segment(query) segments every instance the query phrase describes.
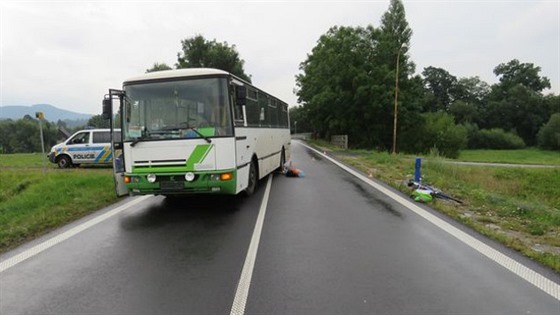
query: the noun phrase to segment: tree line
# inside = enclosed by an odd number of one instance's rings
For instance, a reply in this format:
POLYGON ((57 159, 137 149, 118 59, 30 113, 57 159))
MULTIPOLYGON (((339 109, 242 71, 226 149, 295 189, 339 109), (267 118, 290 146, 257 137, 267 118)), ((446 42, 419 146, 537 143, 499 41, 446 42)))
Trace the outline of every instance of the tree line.
MULTIPOLYGON (((27 153, 41 152, 41 148, 40 127, 38 119, 26 114, 23 118, 15 120, 10 119, 0 120, 0 154, 27 153)), ((65 140, 62 134, 59 130, 63 129, 71 134, 79 130, 86 128, 109 128, 108 121, 103 119, 100 115, 95 115, 90 118, 84 126, 76 126, 72 128, 68 127, 64 121, 60 120, 54 122, 46 120, 42 121, 43 134, 43 138, 46 154, 53 145, 65 140)))
POLYGON ((396 80, 398 80, 397 123, 397 149, 402 152, 425 153, 434 150, 445 156, 456 157, 461 148, 512 149, 538 145, 542 148, 560 150, 560 99, 558 95, 543 95, 543 90, 551 87, 549 79, 540 75, 541 68, 531 63, 523 63, 516 59, 497 65, 493 71, 499 80, 497 84, 489 85, 478 77, 458 78, 442 68, 432 66, 424 68, 421 75, 415 74, 415 63, 407 56, 412 32, 406 20, 404 6, 400 0, 392 0, 388 10, 383 14, 380 27, 352 27, 336 26, 320 37, 317 44, 304 62, 300 64, 301 73, 296 77, 298 102, 303 105, 292 108, 289 115, 298 122, 298 132, 310 131, 319 137, 329 139, 332 134, 348 134, 350 145, 359 148, 372 148, 380 150, 390 150, 392 146, 393 126, 396 80), (397 76, 397 59, 399 63, 397 76))

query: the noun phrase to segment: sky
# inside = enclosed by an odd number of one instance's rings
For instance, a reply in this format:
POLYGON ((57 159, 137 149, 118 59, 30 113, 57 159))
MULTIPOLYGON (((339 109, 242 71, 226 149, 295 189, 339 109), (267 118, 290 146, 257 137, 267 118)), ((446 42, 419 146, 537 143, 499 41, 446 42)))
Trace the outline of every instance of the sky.
MULTIPOLYGON (((110 88, 121 88, 125 79, 142 74, 156 62, 174 65, 183 40, 197 35, 234 45, 244 62, 245 73, 251 75, 253 84, 293 106, 297 105, 295 76, 300 73, 299 66, 311 52, 320 36, 334 26, 379 26, 383 13, 388 10, 390 0, 376 1, 138 1, 0 1, 0 106, 46 104, 80 113, 101 114, 101 100, 110 88)), ((544 93, 560 94, 560 0, 536 1, 532 0, 486 1, 475 0, 441 1, 404 0, 407 21, 413 32, 409 53, 410 58, 416 65, 416 73, 420 74, 428 66, 443 68, 458 78, 478 76, 490 85, 499 82, 492 70, 498 65, 515 59, 541 67, 540 75, 549 77, 552 87, 544 93)))

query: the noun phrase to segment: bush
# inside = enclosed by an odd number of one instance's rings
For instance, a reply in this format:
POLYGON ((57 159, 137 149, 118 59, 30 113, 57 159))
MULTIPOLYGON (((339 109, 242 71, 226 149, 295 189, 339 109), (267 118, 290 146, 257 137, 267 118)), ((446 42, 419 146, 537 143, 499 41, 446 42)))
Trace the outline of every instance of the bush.
POLYGON ((457 158, 459 155, 459 151, 466 146, 467 140, 467 131, 464 126, 455 124, 453 116, 442 112, 438 112, 436 113, 429 113, 423 114, 424 122, 422 126, 418 128, 418 135, 420 136, 415 147, 418 152, 414 153, 428 153, 436 150, 442 156, 452 158, 457 158))
POLYGON ((474 149, 521 149, 525 147, 525 144, 522 138, 510 132, 506 132, 502 129, 498 128, 491 129, 483 129, 478 131, 471 134, 471 138, 469 140, 469 148, 474 149))
POLYGON ((542 149, 560 150, 560 113, 554 113, 550 118, 548 122, 541 127, 538 133, 537 138, 539 147, 544 148, 542 149))
POLYGON ((478 125, 476 124, 468 123, 463 124, 467 132, 467 139, 468 137, 467 148, 470 149, 475 149, 476 147, 476 143, 474 142, 478 139, 477 137, 480 131, 478 125))

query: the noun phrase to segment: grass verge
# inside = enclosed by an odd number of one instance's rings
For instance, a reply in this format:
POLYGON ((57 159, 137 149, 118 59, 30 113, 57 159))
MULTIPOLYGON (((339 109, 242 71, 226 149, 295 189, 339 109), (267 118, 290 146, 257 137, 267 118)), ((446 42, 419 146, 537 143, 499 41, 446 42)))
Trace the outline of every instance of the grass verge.
MULTIPOLYGON (((494 239, 555 270, 560 273, 560 195, 557 190, 560 185, 560 169, 509 168, 482 166, 468 166, 452 164, 447 160, 430 156, 422 166, 423 181, 439 188, 448 194, 465 202, 459 204, 438 199, 429 205, 481 233, 494 239)), ((406 193, 410 193, 404 182, 414 174, 414 161, 410 156, 394 155, 384 152, 374 152, 362 150, 343 150, 337 149, 322 141, 311 141, 312 144, 328 152, 347 164, 351 165, 369 175, 377 178, 406 193)), ((545 157, 541 157, 543 164, 555 164, 545 157)), ((496 155, 494 151, 488 155, 496 155)), ((557 156, 552 156, 553 161, 557 156)))
POLYGON ((0 252, 4 252, 24 242, 41 235, 62 225, 115 202, 117 198, 114 192, 114 186, 111 169, 103 168, 81 168, 60 170, 50 163, 43 167, 42 154, 15 154, 13 155, 0 155, 0 252))
POLYGON ((462 150, 458 160, 472 162, 482 162, 505 163, 517 164, 556 165, 560 166, 560 154, 556 151, 541 150, 533 148, 528 149, 514 150, 462 150))

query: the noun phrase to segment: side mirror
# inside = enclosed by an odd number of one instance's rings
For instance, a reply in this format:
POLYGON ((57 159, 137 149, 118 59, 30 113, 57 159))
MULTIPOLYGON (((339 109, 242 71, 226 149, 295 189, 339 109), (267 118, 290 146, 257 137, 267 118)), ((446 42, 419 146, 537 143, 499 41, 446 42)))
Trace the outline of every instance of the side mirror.
POLYGON ((102 118, 107 120, 112 118, 112 99, 108 98, 107 98, 103 100, 102 105, 102 118))
POLYGON ((236 102, 237 106, 246 105, 247 93, 247 88, 243 86, 238 86, 236 90, 236 102))

